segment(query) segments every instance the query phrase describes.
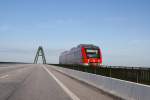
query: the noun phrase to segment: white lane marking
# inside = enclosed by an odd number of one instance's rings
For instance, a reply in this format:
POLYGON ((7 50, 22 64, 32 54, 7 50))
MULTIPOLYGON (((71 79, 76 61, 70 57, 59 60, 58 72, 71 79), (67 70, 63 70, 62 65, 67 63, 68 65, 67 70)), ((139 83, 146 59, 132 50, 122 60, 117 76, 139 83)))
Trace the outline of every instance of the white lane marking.
POLYGON ((66 87, 61 81, 57 79, 55 75, 50 72, 50 70, 48 70, 43 64, 43 68, 47 71, 49 75, 53 77, 53 78, 61 87, 72 99, 73 100, 80 100, 77 96, 66 87))
POLYGON ((2 78, 6 78, 10 75, 3 75, 5 76, 1 76, 0 79, 2 78))

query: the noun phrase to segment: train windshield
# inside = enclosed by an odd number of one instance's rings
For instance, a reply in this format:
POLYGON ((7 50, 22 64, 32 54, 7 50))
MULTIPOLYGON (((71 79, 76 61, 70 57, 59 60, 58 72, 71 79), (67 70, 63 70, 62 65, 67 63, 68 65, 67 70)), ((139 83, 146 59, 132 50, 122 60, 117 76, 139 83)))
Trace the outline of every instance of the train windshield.
POLYGON ((100 58, 99 50, 97 49, 86 49, 86 54, 88 58, 100 58))

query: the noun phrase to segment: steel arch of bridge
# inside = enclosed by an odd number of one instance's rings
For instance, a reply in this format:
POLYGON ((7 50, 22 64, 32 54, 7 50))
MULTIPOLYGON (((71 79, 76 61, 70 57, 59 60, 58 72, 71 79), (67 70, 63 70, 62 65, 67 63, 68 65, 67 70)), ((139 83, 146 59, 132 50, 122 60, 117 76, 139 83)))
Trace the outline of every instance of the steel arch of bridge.
POLYGON ((34 64, 38 64, 37 63, 39 56, 41 56, 43 61, 43 64, 46 64, 46 60, 43 48, 41 47, 43 46, 39 46, 39 47, 36 54, 34 61, 34 64))

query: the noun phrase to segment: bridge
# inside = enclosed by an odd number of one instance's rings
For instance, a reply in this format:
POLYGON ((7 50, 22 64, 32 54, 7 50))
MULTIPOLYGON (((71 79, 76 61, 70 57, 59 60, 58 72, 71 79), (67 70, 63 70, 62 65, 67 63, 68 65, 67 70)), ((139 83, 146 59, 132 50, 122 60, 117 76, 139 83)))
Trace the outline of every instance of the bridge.
POLYGON ((150 96, 150 86, 148 85, 141 84, 122 80, 114 78, 99 75, 91 73, 83 72, 71 69, 65 68, 60 66, 50 65, 46 64, 46 59, 44 53, 43 47, 39 47, 33 64, 4 63, 0 64, 0 100, 125 100, 149 100, 150 96), (44 64, 37 64, 38 58, 38 57, 42 57, 43 63, 44 64))

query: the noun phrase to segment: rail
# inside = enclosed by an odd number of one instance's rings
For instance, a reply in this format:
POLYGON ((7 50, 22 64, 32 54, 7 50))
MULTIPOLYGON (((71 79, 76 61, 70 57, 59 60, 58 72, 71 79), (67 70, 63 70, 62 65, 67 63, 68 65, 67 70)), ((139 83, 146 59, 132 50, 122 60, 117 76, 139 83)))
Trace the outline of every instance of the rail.
POLYGON ((150 85, 150 68, 134 67, 130 67, 114 66, 106 66, 102 65, 101 67, 85 66, 73 65, 55 64, 52 65, 54 65, 62 67, 76 70, 85 72, 89 73, 93 73, 99 75, 115 78, 128 81, 139 83, 143 84, 150 85))

